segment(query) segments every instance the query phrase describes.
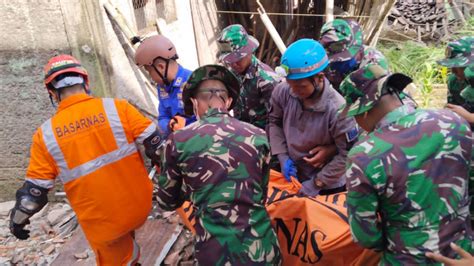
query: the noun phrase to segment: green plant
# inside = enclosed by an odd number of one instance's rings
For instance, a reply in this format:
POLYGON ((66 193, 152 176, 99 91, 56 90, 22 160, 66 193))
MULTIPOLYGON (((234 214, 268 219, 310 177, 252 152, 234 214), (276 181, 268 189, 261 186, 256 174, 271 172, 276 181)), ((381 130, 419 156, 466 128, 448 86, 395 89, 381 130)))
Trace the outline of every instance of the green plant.
POLYGON ((419 104, 423 107, 429 107, 431 100, 431 96, 434 84, 446 83, 447 77, 447 69, 440 66, 435 61, 444 57, 444 46, 437 46, 425 45, 410 41, 399 44, 379 45, 378 49, 385 55, 389 63, 390 69, 394 72, 399 72, 404 73, 413 78, 415 83, 420 90, 421 96, 421 101, 419 104))
POLYGON ((436 45, 430 44, 426 45, 411 41, 400 43, 391 43, 379 44, 377 48, 385 55, 389 63, 390 69, 394 72, 399 72, 404 73, 413 78, 415 83, 420 90, 421 100, 419 104, 423 107, 429 107, 432 99, 433 85, 438 84, 446 84, 449 71, 448 69, 437 64, 436 60, 444 58, 446 44, 449 41, 457 39, 463 36, 474 36, 474 17, 470 17, 466 20, 466 24, 449 37, 449 40, 443 40, 446 42, 436 45))

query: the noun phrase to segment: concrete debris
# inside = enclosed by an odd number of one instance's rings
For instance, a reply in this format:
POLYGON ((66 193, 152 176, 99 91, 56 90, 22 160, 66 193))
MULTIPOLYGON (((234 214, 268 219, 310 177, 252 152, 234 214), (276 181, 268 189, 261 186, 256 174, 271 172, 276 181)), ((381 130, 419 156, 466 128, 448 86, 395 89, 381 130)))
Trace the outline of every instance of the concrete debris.
POLYGON ((85 251, 82 251, 84 252, 74 254, 74 257, 77 259, 87 259, 89 257, 88 252, 86 249, 85 251))
POLYGON ((0 203, 0 217, 8 215, 10 210, 14 207, 15 203, 15 201, 6 201, 8 202, 4 202, 0 203))
POLYGON ((67 215, 71 212, 71 211, 67 209, 60 207, 62 208, 55 209, 49 212, 47 216, 48 222, 53 226, 57 224, 67 215))
POLYGON ((44 251, 42 251, 44 255, 49 255, 55 250, 55 246, 54 244, 50 244, 49 246, 44 249, 42 250, 44 251))
POLYGON ((14 264, 18 264, 24 260, 25 256, 24 252, 20 252, 17 254, 15 254, 11 260, 11 263, 14 264))
MULTIPOLYGON (((24 241, 16 239, 10 232, 8 213, 15 203, 14 201, 0 203, 0 265, 61 265, 62 259, 66 254, 70 258, 67 265, 89 265, 95 263, 95 257, 82 233, 82 238, 78 239, 75 236, 78 231, 82 231, 79 226, 76 216, 70 206, 66 203, 51 202, 41 211, 30 218, 31 223, 26 227, 30 232, 30 238, 24 241), (65 248, 73 242, 76 243, 70 248, 65 248)), ((136 234, 137 241, 142 245, 142 252, 140 262, 151 265, 158 261, 159 254, 164 265, 195 265, 193 239, 192 233, 183 226, 176 212, 165 212, 155 205, 150 215, 150 219, 136 234)))
MULTIPOLYGON (((71 219, 71 215, 75 216, 69 205, 60 203, 50 203, 39 212, 30 218, 31 223, 26 228, 31 231, 29 240, 18 240, 10 233, 8 212, 14 205, 14 201, 0 203, 0 265, 49 265, 58 256, 60 247, 67 241, 60 236, 65 231, 70 231, 70 226, 65 226, 68 224, 74 224, 75 219, 71 219), (59 225, 63 225, 61 228, 59 225)), ((77 228, 77 220, 75 226, 77 228)))

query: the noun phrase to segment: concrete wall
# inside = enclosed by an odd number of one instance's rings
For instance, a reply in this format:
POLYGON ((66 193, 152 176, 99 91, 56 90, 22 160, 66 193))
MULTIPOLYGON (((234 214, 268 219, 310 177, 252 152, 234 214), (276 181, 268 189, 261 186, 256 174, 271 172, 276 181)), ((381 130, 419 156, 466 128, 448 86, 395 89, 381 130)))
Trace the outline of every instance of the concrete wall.
POLYGON ((58 0, 43 1, 27 0, 12 1, 0 0, 0 31, 2 38, 0 45, 0 178, 0 201, 13 195, 13 187, 17 187, 22 182, 29 155, 29 149, 33 132, 45 120, 56 111, 50 103, 42 82, 43 77, 42 68, 49 58, 57 53, 70 53, 71 49, 68 42, 58 0))

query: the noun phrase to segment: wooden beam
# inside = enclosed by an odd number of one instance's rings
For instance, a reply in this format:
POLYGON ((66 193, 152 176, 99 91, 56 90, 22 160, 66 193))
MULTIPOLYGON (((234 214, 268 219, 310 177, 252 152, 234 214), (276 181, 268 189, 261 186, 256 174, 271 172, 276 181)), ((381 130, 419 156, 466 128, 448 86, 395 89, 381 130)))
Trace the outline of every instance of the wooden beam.
POLYGON ((326 0, 326 5, 325 14, 326 22, 329 22, 334 20, 334 0, 326 0))

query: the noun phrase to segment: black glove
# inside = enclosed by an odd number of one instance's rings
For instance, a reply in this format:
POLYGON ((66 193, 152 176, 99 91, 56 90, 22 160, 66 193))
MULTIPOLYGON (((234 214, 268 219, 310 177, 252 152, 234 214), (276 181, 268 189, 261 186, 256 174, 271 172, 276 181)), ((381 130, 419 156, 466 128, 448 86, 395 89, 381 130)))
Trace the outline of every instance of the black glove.
POLYGON ((10 222, 9 226, 10 228, 10 232, 17 238, 21 240, 25 240, 29 238, 30 236, 30 230, 28 230, 24 229, 25 226, 30 223, 29 219, 26 220, 25 223, 21 224, 17 224, 13 222, 13 218, 16 211, 19 211, 15 209, 12 209, 11 212, 10 218, 10 222))

